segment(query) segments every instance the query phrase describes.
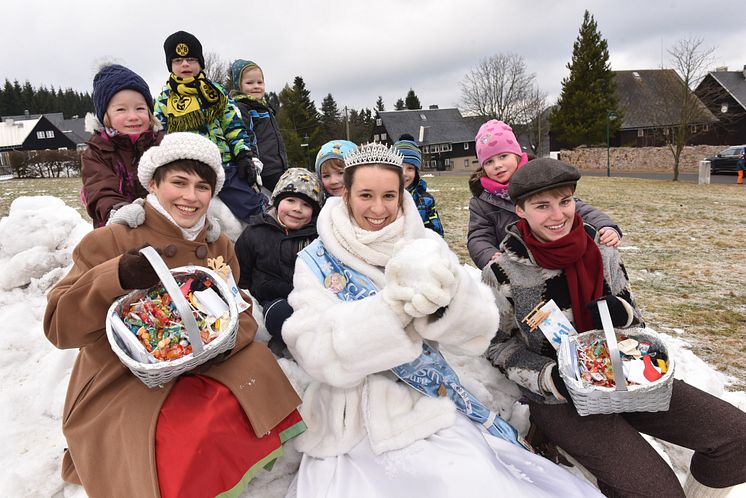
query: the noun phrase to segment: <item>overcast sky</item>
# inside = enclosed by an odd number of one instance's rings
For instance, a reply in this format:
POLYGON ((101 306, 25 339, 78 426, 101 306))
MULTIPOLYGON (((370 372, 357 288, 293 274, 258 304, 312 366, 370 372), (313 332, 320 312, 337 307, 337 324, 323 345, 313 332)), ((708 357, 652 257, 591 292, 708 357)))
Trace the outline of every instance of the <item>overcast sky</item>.
POLYGON ((649 69, 669 65, 667 50, 680 39, 694 36, 703 38, 705 46, 715 48, 713 66, 728 66, 730 70, 741 70, 746 64, 746 26, 740 6, 732 1, 652 0, 597 1, 553 0, 506 1, 492 0, 347 0, 313 1, 277 0, 233 2, 207 1, 111 1, 6 0, 0 12, 0 83, 6 79, 91 92, 92 78, 101 61, 113 60, 129 67, 145 78, 156 96, 168 76, 162 44, 173 31, 185 30, 199 37, 205 52, 214 52, 223 60, 252 59, 263 68, 268 90, 278 91, 298 74, 303 77, 317 107, 329 92, 341 107, 373 107, 380 94, 388 110, 413 87, 424 108, 435 103, 442 108, 459 105, 460 81, 481 59, 500 52, 521 54, 551 103, 556 101, 586 7, 594 15, 603 37, 608 41, 612 69, 649 69), (230 10, 217 10, 220 5, 230 6, 230 10))

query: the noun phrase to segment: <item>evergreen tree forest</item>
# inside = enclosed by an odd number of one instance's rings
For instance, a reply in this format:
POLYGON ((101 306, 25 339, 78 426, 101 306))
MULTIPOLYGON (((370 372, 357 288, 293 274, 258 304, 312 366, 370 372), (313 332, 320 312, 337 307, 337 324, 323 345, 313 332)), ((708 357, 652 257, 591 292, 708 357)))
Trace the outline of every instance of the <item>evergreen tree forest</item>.
POLYGON ((614 80, 609 61, 608 42, 602 37, 595 20, 586 9, 578 37, 574 43, 571 62, 567 66, 571 74, 563 79, 560 97, 549 119, 554 140, 562 147, 572 148, 584 144, 589 145, 605 143, 607 126, 612 136, 622 121, 622 113, 616 97, 614 80))
POLYGON ((313 170, 316 155, 323 144, 333 139, 348 139, 358 144, 370 141, 375 121, 373 113, 368 107, 358 110, 347 107, 340 107, 330 92, 322 99, 320 110, 316 106, 302 77, 296 76, 291 87, 288 83, 273 100, 273 94, 268 93, 268 101, 278 111, 277 119, 286 148, 290 165, 296 167, 304 167, 313 170))
POLYGON ((21 86, 17 79, 11 83, 7 78, 0 90, 0 116, 9 116, 22 115, 27 111, 31 114, 62 112, 65 118, 69 119, 75 116, 84 117, 87 112, 93 112, 94 108, 91 94, 77 92, 69 88, 65 90, 58 88, 41 86, 35 89, 28 80, 21 86))

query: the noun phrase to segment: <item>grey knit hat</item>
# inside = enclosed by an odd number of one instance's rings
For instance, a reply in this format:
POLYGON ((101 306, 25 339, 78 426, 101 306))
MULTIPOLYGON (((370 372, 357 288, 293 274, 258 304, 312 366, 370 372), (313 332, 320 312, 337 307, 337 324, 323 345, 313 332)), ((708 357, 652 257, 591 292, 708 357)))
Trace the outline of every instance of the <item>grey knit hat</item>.
POLYGON ((579 171, 573 166, 561 161, 549 158, 540 158, 528 162, 516 171, 510 180, 508 188, 508 193, 511 199, 515 203, 537 193, 565 185, 576 185, 581 176, 579 171))
POLYGON ((315 215, 321 210, 321 204, 323 199, 318 179, 314 174, 303 168, 289 168, 279 179, 272 193, 272 202, 275 208, 284 197, 299 197, 309 202, 315 215))
POLYGON ((177 132, 166 134, 159 145, 150 148, 144 152, 138 165, 138 178, 141 184, 147 189, 152 179, 156 169, 177 160, 184 159, 196 160, 212 168, 216 174, 216 185, 212 194, 213 198, 221 190, 225 180, 225 174, 222 164, 222 159, 220 151, 212 141, 201 135, 190 132, 177 132))

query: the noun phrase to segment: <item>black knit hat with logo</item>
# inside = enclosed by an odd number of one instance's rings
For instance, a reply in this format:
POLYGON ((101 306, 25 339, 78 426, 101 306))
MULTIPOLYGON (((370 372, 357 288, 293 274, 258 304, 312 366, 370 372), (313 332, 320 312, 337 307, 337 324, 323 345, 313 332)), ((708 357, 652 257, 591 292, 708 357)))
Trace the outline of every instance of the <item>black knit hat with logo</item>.
POLYGON ((168 71, 172 72, 172 60, 175 58, 185 58, 190 57, 197 58, 202 70, 204 70, 205 66, 201 42, 193 35, 184 31, 178 31, 168 36, 164 43, 164 49, 168 71))

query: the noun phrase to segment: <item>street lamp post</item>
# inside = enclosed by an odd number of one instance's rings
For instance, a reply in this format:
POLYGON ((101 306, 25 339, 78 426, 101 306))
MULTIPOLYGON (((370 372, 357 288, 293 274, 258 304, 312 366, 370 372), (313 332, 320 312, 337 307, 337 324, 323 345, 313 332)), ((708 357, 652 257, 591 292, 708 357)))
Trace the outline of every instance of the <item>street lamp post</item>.
POLYGON ((303 137, 304 142, 299 145, 306 148, 307 162, 308 162, 307 169, 312 170, 311 166, 310 153, 309 141, 309 137, 307 134, 303 137))
POLYGON ((610 177, 610 122, 617 119, 617 114, 613 111, 607 110, 606 121, 606 133, 607 155, 607 177, 610 177))

